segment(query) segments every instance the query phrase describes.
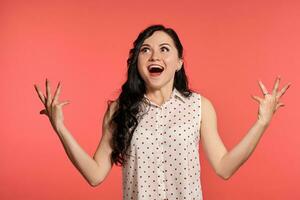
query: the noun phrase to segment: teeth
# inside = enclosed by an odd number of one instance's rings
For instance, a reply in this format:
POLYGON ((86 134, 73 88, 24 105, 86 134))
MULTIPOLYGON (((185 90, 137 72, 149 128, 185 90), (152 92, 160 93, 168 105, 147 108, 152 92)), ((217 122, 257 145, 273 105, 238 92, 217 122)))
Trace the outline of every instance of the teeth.
POLYGON ((164 68, 158 65, 151 65, 147 68, 150 70, 154 68, 158 68, 163 70, 164 68))

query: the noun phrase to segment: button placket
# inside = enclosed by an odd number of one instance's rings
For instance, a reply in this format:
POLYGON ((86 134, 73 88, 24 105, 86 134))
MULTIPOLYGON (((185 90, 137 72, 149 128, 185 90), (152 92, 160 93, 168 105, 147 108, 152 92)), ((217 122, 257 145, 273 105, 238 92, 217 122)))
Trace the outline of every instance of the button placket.
POLYGON ((160 192, 162 198, 165 199, 166 197, 165 180, 164 167, 163 163, 164 161, 163 150, 164 152, 163 143, 163 117, 162 119, 163 113, 163 108, 161 105, 159 108, 158 106, 158 111, 156 115, 157 126, 158 139, 159 137, 158 144, 158 158, 157 163, 158 161, 158 169, 157 167, 158 175, 158 186, 159 194, 160 192))

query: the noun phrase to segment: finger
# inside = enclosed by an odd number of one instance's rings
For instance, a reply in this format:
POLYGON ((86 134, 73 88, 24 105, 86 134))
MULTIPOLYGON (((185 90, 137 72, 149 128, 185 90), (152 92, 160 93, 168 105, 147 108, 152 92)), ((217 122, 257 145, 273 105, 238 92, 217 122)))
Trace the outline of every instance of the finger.
POLYGON ((279 107, 283 107, 286 106, 282 103, 278 103, 276 106, 275 110, 277 110, 279 107))
POLYGON ((38 95, 40 99, 43 103, 45 106, 45 97, 43 93, 41 91, 39 87, 39 86, 34 84, 35 89, 38 94, 38 95))
POLYGON ((59 82, 56 89, 53 99, 52 103, 57 103, 57 101, 59 97, 61 89, 61 85, 60 82, 59 82))
POLYGON ((285 85, 277 95, 277 98, 279 98, 286 92, 289 87, 290 87, 291 83, 287 83, 289 84, 285 85))
POLYGON ((262 82, 260 81, 258 82, 262 92, 264 95, 268 94, 268 92, 266 88, 262 82))
POLYGON ((47 106, 50 106, 52 100, 51 99, 50 83, 48 79, 46 79, 46 94, 47 102, 47 106))
POLYGON ((281 79, 279 78, 281 77, 277 76, 274 86, 272 92, 274 95, 277 93, 279 84, 281 79))
POLYGON ((261 99, 261 98, 257 96, 251 95, 251 97, 259 103, 262 103, 260 102, 264 99, 261 99))
POLYGON ((69 104, 71 102, 67 100, 68 101, 65 101, 59 104, 59 106, 63 106, 69 104))
POLYGON ((40 111, 40 114, 44 114, 47 115, 47 111, 44 109, 40 111))

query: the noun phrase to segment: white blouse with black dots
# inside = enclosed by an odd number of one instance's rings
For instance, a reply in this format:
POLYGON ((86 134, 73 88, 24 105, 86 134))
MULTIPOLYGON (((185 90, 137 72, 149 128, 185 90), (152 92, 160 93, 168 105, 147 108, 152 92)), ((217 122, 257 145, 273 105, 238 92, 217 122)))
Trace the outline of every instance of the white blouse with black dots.
POLYGON ((200 180, 200 171, 199 148, 200 134, 201 112, 201 95, 195 92, 189 97, 185 97, 174 87, 171 97, 160 106, 154 103, 144 95, 144 100, 141 105, 144 105, 145 111, 139 121, 138 125, 133 134, 130 146, 127 152, 131 155, 128 159, 128 161, 122 169, 123 200, 161 200, 165 199, 172 200, 202 200, 202 192, 200 180))

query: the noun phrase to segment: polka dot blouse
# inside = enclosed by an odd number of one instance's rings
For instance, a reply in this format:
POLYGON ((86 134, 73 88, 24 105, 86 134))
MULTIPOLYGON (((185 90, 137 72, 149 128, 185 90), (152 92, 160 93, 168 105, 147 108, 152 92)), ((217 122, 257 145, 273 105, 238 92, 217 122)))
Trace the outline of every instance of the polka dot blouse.
POLYGON ((123 200, 162 200, 166 199, 171 200, 202 200, 202 192, 200 180, 200 171, 199 148, 200 134, 201 112, 201 98, 200 94, 193 92, 190 97, 185 97, 175 88, 174 88, 170 99, 166 101, 160 106, 153 102, 144 95, 144 101, 141 102, 145 111, 143 111, 137 127, 134 132, 128 151, 129 154, 128 161, 122 169, 122 174, 123 200))

